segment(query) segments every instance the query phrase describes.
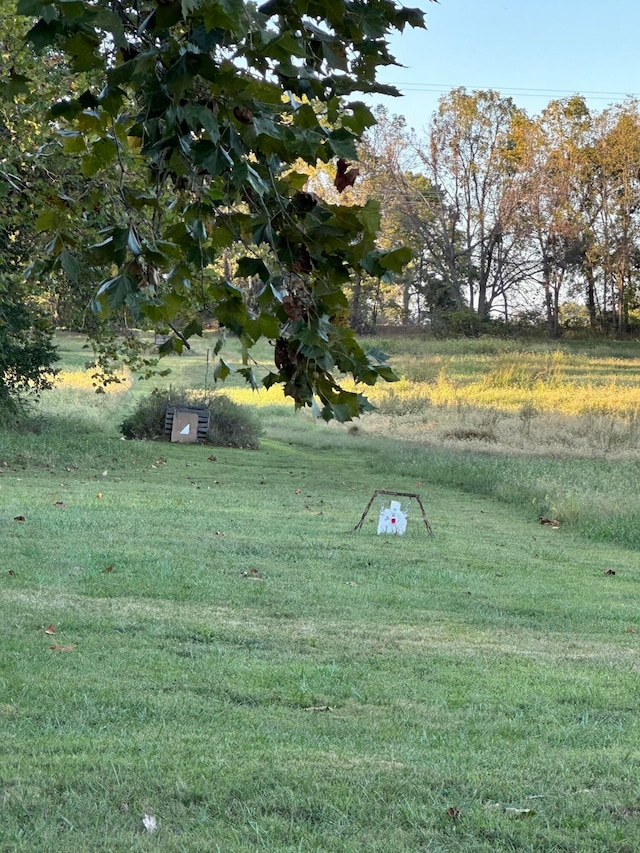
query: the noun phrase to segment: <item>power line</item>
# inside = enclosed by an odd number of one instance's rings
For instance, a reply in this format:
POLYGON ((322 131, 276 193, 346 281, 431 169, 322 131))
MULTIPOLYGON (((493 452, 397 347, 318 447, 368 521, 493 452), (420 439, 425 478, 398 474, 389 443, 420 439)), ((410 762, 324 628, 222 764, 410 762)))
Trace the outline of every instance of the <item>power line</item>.
POLYGON ((388 85, 397 86, 401 91, 422 92, 429 94, 445 93, 458 88, 465 88, 471 91, 478 91, 495 90, 501 94, 514 96, 544 98, 544 97, 581 95, 590 100, 610 100, 614 98, 640 98, 640 94, 633 92, 599 91, 595 90, 555 89, 519 87, 472 86, 457 84, 432 83, 389 81, 388 85))

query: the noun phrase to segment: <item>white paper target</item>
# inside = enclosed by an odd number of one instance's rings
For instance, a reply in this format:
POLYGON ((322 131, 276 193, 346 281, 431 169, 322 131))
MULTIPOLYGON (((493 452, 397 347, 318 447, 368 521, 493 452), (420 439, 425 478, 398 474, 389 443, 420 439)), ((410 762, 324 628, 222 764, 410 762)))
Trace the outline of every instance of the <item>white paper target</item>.
POLYGON ((392 500, 388 508, 383 504, 380 513, 377 534, 389 534, 402 535, 405 533, 407 525, 407 512, 402 510, 400 502, 392 500))

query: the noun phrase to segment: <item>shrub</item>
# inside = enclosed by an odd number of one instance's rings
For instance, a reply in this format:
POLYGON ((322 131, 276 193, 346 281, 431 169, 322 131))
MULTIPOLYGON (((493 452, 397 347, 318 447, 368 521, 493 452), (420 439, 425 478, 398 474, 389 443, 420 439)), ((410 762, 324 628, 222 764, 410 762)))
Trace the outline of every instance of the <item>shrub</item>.
POLYGON ((166 414, 169 405, 176 405, 172 394, 170 403, 170 392, 162 390, 155 389, 148 395, 139 399, 133 412, 120 424, 120 431, 126 439, 155 440, 163 438, 166 414))
POLYGON ((210 423, 206 442, 218 446, 256 449, 259 445, 259 439, 262 429, 253 411, 235 403, 223 395, 217 395, 205 400, 196 394, 183 391, 171 391, 155 389, 150 394, 140 399, 134 410, 120 425, 120 430, 124 437, 129 439, 150 440, 163 439, 167 409, 173 406, 206 406, 210 414, 210 423))
POLYGON ((224 395, 219 395, 212 398, 208 406, 210 413, 210 425, 206 439, 212 444, 218 446, 257 449, 262 428, 253 410, 235 403, 224 395))

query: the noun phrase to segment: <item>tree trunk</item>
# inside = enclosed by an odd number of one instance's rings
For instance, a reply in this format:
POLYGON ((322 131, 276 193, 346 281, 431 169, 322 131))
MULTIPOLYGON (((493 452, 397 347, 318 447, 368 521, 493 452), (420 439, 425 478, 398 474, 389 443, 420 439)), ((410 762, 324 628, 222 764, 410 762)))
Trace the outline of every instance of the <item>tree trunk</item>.
POLYGON ((595 296, 595 277, 591 265, 589 265, 584 268, 583 272, 587 281, 586 298, 587 306, 589 317, 590 329, 595 330, 597 323, 596 305, 595 296))
POLYGON ((362 325, 361 308, 360 304, 362 293, 362 280, 360 274, 354 274, 354 283, 352 301, 349 324, 354 331, 360 331, 362 325))

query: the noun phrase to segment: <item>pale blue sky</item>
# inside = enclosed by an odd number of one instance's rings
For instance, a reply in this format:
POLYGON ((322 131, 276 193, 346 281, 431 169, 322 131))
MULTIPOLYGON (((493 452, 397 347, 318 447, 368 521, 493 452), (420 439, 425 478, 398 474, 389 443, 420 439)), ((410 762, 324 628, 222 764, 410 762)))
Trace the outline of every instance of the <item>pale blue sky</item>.
POLYGON ((640 0, 463 0, 442 0, 437 4, 422 0, 404 0, 404 5, 417 6, 426 11, 427 30, 408 30, 392 40, 392 52, 406 68, 383 69, 378 78, 384 82, 393 82, 404 94, 403 98, 382 100, 392 112, 406 116, 409 126, 422 130, 437 107, 438 97, 453 87, 464 86, 470 89, 493 88, 508 96, 531 115, 539 113, 550 100, 577 93, 584 95, 592 109, 599 111, 629 95, 640 95, 640 0))

